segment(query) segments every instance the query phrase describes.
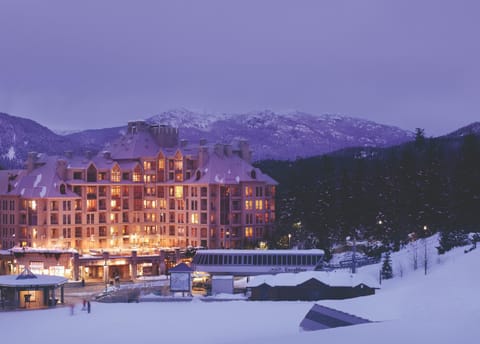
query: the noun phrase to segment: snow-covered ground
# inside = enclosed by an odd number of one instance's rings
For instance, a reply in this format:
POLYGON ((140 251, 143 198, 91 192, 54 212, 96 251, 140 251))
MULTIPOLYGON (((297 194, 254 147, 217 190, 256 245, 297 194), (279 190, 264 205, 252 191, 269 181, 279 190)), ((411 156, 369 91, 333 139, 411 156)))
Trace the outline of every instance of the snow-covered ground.
MULTIPOLYGON (((258 302, 246 301, 204 302, 194 298, 192 302, 151 302, 128 304, 112 304, 92 303, 92 311, 89 315, 77 305, 73 317, 67 307, 49 310, 6 312, 0 313, 1 343, 34 341, 42 343, 84 343, 88 341, 108 343, 151 342, 208 343, 345 343, 353 341, 363 343, 480 343, 478 328, 480 317, 480 248, 466 254, 463 248, 455 249, 442 256, 438 256, 435 251, 436 238, 432 237, 427 243, 428 275, 424 275, 423 262, 425 251, 422 241, 418 241, 415 248, 411 245, 392 256, 395 278, 384 282, 376 295, 347 300, 337 300, 321 301, 317 303, 361 316, 378 322, 361 325, 311 332, 300 332, 299 324, 314 302, 258 302), (418 259, 418 270, 412 270, 416 250, 418 259)), ((359 273, 378 277, 379 265, 359 268, 359 273)))

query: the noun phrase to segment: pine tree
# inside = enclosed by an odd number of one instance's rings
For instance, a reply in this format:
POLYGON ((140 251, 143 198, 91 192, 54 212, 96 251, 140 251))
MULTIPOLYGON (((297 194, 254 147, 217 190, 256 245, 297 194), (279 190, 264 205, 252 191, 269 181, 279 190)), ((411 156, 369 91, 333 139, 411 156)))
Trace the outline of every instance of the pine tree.
POLYGON ((384 257, 383 263, 381 271, 381 275, 382 279, 391 279, 393 276, 392 264, 390 254, 390 252, 386 252, 385 256, 384 257))
POLYGON ((468 235, 464 232, 459 230, 451 231, 445 231, 441 232, 439 242, 440 246, 437 249, 439 254, 442 254, 450 250, 455 247, 465 246, 468 242, 468 235))

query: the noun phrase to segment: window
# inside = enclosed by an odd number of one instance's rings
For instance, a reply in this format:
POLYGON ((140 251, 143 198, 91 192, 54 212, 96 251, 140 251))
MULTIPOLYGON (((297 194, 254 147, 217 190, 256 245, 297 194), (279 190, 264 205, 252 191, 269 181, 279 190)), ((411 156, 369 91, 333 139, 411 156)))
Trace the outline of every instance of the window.
POLYGON ((82 172, 80 172, 76 171, 78 172, 73 172, 73 179, 78 180, 83 180, 82 172))
POLYGON ((111 181, 114 182, 120 182, 121 178, 121 173, 120 169, 118 165, 116 165, 112 168, 111 173, 111 181))
POLYGON ((87 199, 87 210, 90 211, 96 211, 97 209, 97 201, 94 199, 87 199))
POLYGON ((97 180, 97 171, 94 165, 90 165, 87 170, 87 182, 96 182, 97 180))
POLYGON ((137 166, 134 171, 133 174, 133 182, 142 182, 142 172, 140 167, 138 166, 137 166))
POLYGON ((253 208, 253 201, 251 200, 245 200, 245 210, 252 210, 253 208))
POLYGON ((251 227, 246 227, 245 230, 245 236, 246 238, 250 238, 253 237, 253 228, 251 227))
POLYGON ((143 164, 144 170, 154 170, 155 163, 152 161, 144 161, 143 164))
POLYGON ((255 200, 255 209, 258 210, 263 210, 263 201, 261 200, 255 200))
POLYGON ((175 198, 183 198, 183 186, 175 186, 175 198))

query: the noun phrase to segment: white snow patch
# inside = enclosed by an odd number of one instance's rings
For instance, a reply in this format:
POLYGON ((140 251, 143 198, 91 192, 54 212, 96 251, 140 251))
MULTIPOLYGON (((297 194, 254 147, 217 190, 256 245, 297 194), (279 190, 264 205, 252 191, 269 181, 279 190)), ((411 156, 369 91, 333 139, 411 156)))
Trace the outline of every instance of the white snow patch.
POLYGON ((47 190, 48 189, 44 186, 43 186, 41 191, 40 193, 40 197, 43 198, 45 197, 47 190))
POLYGON ((19 193, 23 196, 25 192, 25 188, 22 188, 21 192, 19 193))
POLYGON ((42 178, 42 174, 38 174, 36 177, 33 187, 37 187, 40 182, 42 178))
POLYGON ((11 146, 6 154, 5 154, 2 156, 8 159, 11 160, 15 159, 16 154, 15 149, 13 146, 11 146))
POLYGON ((225 182, 224 178, 222 178, 217 174, 216 174, 214 179, 215 181, 215 182, 219 183, 223 183, 225 182))
POLYGON ((237 176, 236 175, 235 180, 237 183, 240 183, 240 178, 241 177, 237 176))

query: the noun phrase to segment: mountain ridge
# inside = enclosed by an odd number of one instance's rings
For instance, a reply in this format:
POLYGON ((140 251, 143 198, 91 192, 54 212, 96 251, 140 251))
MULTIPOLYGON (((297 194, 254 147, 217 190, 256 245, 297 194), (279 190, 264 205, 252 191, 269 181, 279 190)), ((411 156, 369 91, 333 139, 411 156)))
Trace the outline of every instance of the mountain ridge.
MULTIPOLYGON (((387 147, 414 140, 414 133, 397 127, 386 125, 363 119, 336 114, 323 114, 319 115, 296 111, 281 113, 268 110, 240 113, 223 113, 209 114, 191 111, 184 108, 180 108, 162 112, 144 119, 148 123, 178 127, 180 131, 180 138, 195 143, 205 137, 209 143, 229 143, 236 140, 248 140, 253 152, 253 159, 257 161, 267 159, 290 160, 319 155, 350 147, 387 147)), ((103 149, 110 142, 125 133, 127 124, 117 127, 76 131, 61 135, 30 119, 0 113, 0 165, 6 168, 14 168, 22 166, 29 151, 36 151, 54 155, 62 154, 67 150, 79 153, 87 150, 97 152, 103 149)))

